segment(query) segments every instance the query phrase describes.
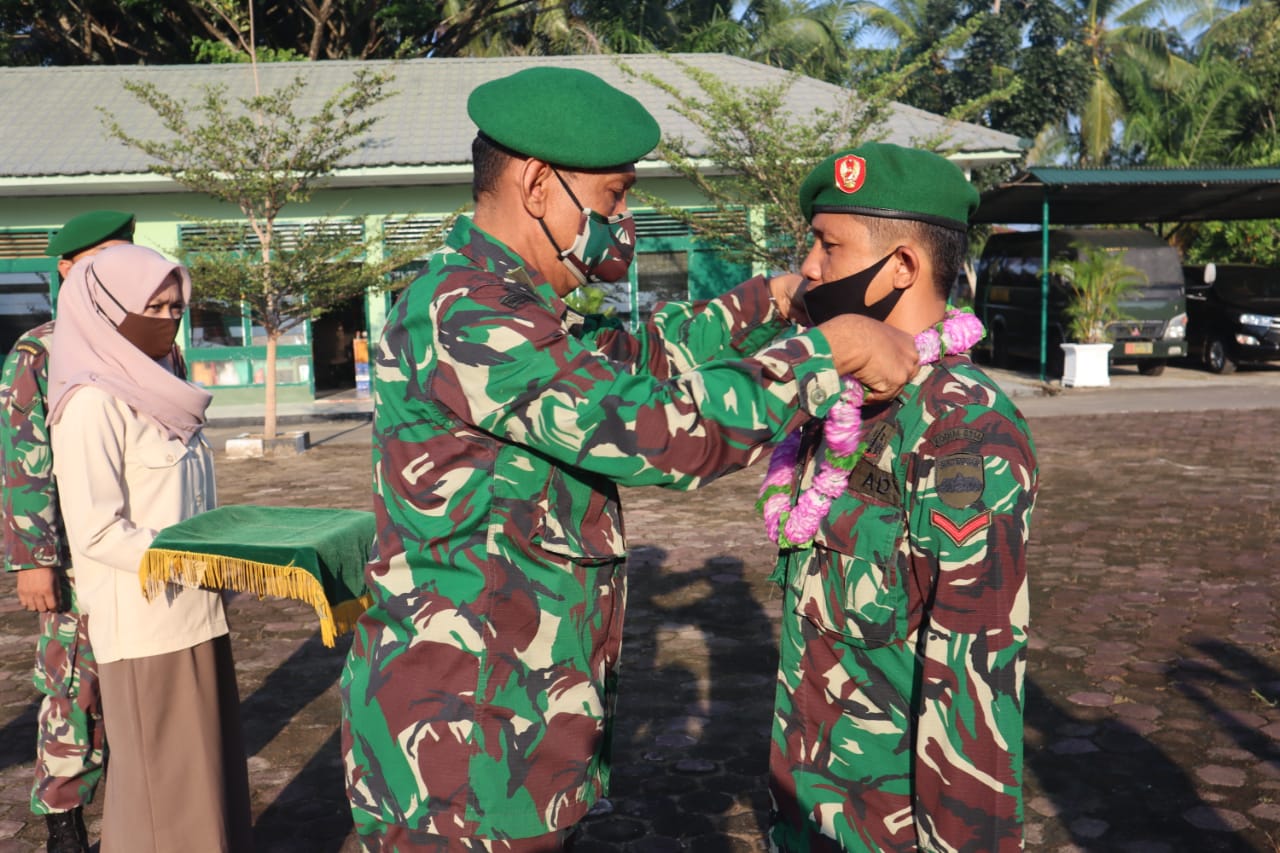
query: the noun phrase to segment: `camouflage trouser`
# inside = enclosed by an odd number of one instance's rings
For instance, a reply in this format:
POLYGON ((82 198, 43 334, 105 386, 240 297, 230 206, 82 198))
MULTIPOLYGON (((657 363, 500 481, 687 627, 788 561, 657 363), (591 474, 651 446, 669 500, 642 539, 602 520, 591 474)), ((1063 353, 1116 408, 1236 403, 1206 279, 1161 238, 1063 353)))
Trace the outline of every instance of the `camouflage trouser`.
POLYGON ((78 613, 73 604, 71 611, 40 614, 40 629, 33 681, 37 689, 44 694, 38 717, 35 777, 31 799, 31 811, 37 815, 68 811, 90 802, 103 773, 105 749, 97 666, 89 643, 85 618, 78 613))

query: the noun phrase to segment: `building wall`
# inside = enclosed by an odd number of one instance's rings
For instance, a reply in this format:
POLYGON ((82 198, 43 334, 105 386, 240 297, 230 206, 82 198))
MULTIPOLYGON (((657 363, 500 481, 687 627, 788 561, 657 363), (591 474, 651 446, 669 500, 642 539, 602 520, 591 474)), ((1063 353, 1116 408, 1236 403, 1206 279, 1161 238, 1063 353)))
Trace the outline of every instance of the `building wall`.
MULTIPOLYGON (((4 313, 5 288, 38 274, 48 279, 50 302, 57 297, 56 264, 41 254, 47 233, 77 214, 94 209, 120 209, 136 214, 135 241, 175 258, 180 255, 182 229, 200 221, 243 221, 235 207, 192 193, 151 191, 124 195, 92 192, 96 180, 85 178, 85 194, 19 198, 0 207, 0 238, 27 233, 22 250, 13 250, 14 241, 0 242, 0 314, 4 313)), ((676 234, 643 208, 636 208, 641 230, 631 282, 614 290, 610 306, 624 314, 636 307, 643 315, 656 298, 705 298, 719 293, 746 277, 749 271, 698 248, 687 235, 676 234)), ((310 400, 328 384, 342 385, 351 374, 350 339, 361 335, 376 340, 395 294, 370 291, 331 316, 303 324, 281 347, 278 356, 280 402, 310 400)), ((319 190, 310 202, 290 205, 278 222, 287 225, 323 218, 363 218, 367 233, 388 217, 443 218, 471 203, 469 185, 448 185, 319 190)), ((205 328, 193 328, 193 315, 189 314, 180 334, 194 380, 210 386, 217 404, 259 402, 265 346, 252 343, 252 328, 244 326, 238 346, 202 346, 205 328)), ((697 206, 704 202, 690 185, 675 178, 642 178, 641 187, 678 205, 697 206)), ((193 283, 198 303, 199 281, 193 283)))

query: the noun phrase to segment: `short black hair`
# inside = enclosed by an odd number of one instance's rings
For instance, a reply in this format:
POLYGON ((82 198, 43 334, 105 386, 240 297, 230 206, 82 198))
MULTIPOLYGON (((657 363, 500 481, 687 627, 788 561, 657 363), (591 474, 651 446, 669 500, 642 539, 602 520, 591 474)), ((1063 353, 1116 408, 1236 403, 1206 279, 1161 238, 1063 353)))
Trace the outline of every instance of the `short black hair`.
POLYGON ((481 194, 494 191, 497 186, 498 179, 502 172, 516 155, 482 133, 478 133, 472 144, 473 182, 473 201, 477 200, 481 194))
POLYGON ((968 241, 967 232, 918 220, 871 216, 863 216, 869 236, 882 245, 889 243, 904 237, 909 237, 922 245, 928 253, 933 265, 935 291, 945 300, 949 298, 953 283, 963 270, 968 251, 968 241))

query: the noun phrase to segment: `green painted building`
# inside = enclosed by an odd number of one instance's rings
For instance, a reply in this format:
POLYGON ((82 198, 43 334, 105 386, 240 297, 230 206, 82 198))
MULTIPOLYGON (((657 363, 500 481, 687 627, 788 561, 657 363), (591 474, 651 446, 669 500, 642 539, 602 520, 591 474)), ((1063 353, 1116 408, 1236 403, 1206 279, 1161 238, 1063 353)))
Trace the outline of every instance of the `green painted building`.
MULTIPOLYGON (((176 99, 193 100, 207 84, 223 85, 231 98, 250 94, 254 82, 247 65, 0 68, 0 108, 8 118, 0 130, 0 344, 7 352, 17 335, 51 315, 58 287, 55 260, 42 254, 49 233, 73 215, 96 208, 127 210, 137 215, 136 241, 175 257, 204 220, 240 222, 239 212, 149 173, 147 157, 108 137, 103 115, 110 115, 137 138, 160 138, 163 131, 154 115, 123 87, 126 81, 149 81, 176 99)), ((306 203, 286 208, 282 236, 319 218, 352 219, 353 236, 380 235, 384 242, 410 241, 470 202, 470 144, 476 130, 464 111, 467 95, 476 85, 533 64, 553 64, 587 69, 635 95, 650 108, 666 132, 699 143, 697 129, 670 108, 668 95, 619 69, 618 60, 673 81, 684 77, 677 65, 658 55, 594 56, 297 63, 258 66, 264 91, 303 76, 307 83, 299 111, 317 107, 362 67, 391 71, 393 95, 376 109, 380 119, 364 146, 306 203)), ((658 300, 716 295, 752 273, 694 242, 684 225, 653 211, 637 208, 637 256, 629 281, 610 291, 608 305, 637 320, 658 300)), ((280 402, 309 401, 330 389, 354 386, 353 338, 377 338, 395 290, 367 293, 284 334, 278 353, 280 402)), ((194 380, 213 389, 216 404, 260 402, 266 338, 250 319, 191 309, 180 336, 194 380)), ((946 136, 956 162, 966 169, 1012 160, 1021 154, 1017 137, 897 105, 888 119, 886 140, 905 144, 946 136)), ((775 84, 788 78, 784 71, 721 54, 688 54, 677 57, 743 88, 775 84)), ((643 189, 694 210, 705 200, 655 158, 636 164, 643 189)), ((800 78, 790 90, 797 116, 836 105, 848 93, 822 81, 800 78)))

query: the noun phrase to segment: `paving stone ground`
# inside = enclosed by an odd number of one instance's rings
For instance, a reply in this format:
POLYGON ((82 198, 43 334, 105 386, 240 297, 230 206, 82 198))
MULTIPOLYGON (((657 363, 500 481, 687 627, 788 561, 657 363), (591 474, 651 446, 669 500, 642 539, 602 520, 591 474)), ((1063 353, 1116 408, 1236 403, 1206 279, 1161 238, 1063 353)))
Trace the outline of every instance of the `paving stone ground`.
MULTIPOLYGON (((1027 685, 1027 849, 1135 853, 1276 852, 1280 847, 1280 633, 1278 623, 1277 408, 1246 411, 1032 418, 1043 482, 1030 553, 1034 636, 1027 685)), ((687 496, 646 488, 625 493, 631 581, 611 808, 587 822, 580 851, 761 851, 767 804, 765 773, 780 598, 765 580, 773 558, 750 506, 762 469, 757 467, 687 496)), ((357 850, 344 800, 338 745, 338 679, 345 647, 324 649, 305 606, 239 597, 231 605, 260 853, 339 853, 357 850)), ((9 577, 0 579, 0 853, 42 850, 43 828, 27 811, 36 697, 28 679, 35 617, 18 609, 9 577)), ((222 502, 368 507, 368 444, 334 441, 293 460, 219 462, 222 502)), ((100 816, 100 802, 89 809, 93 836, 100 816)))

